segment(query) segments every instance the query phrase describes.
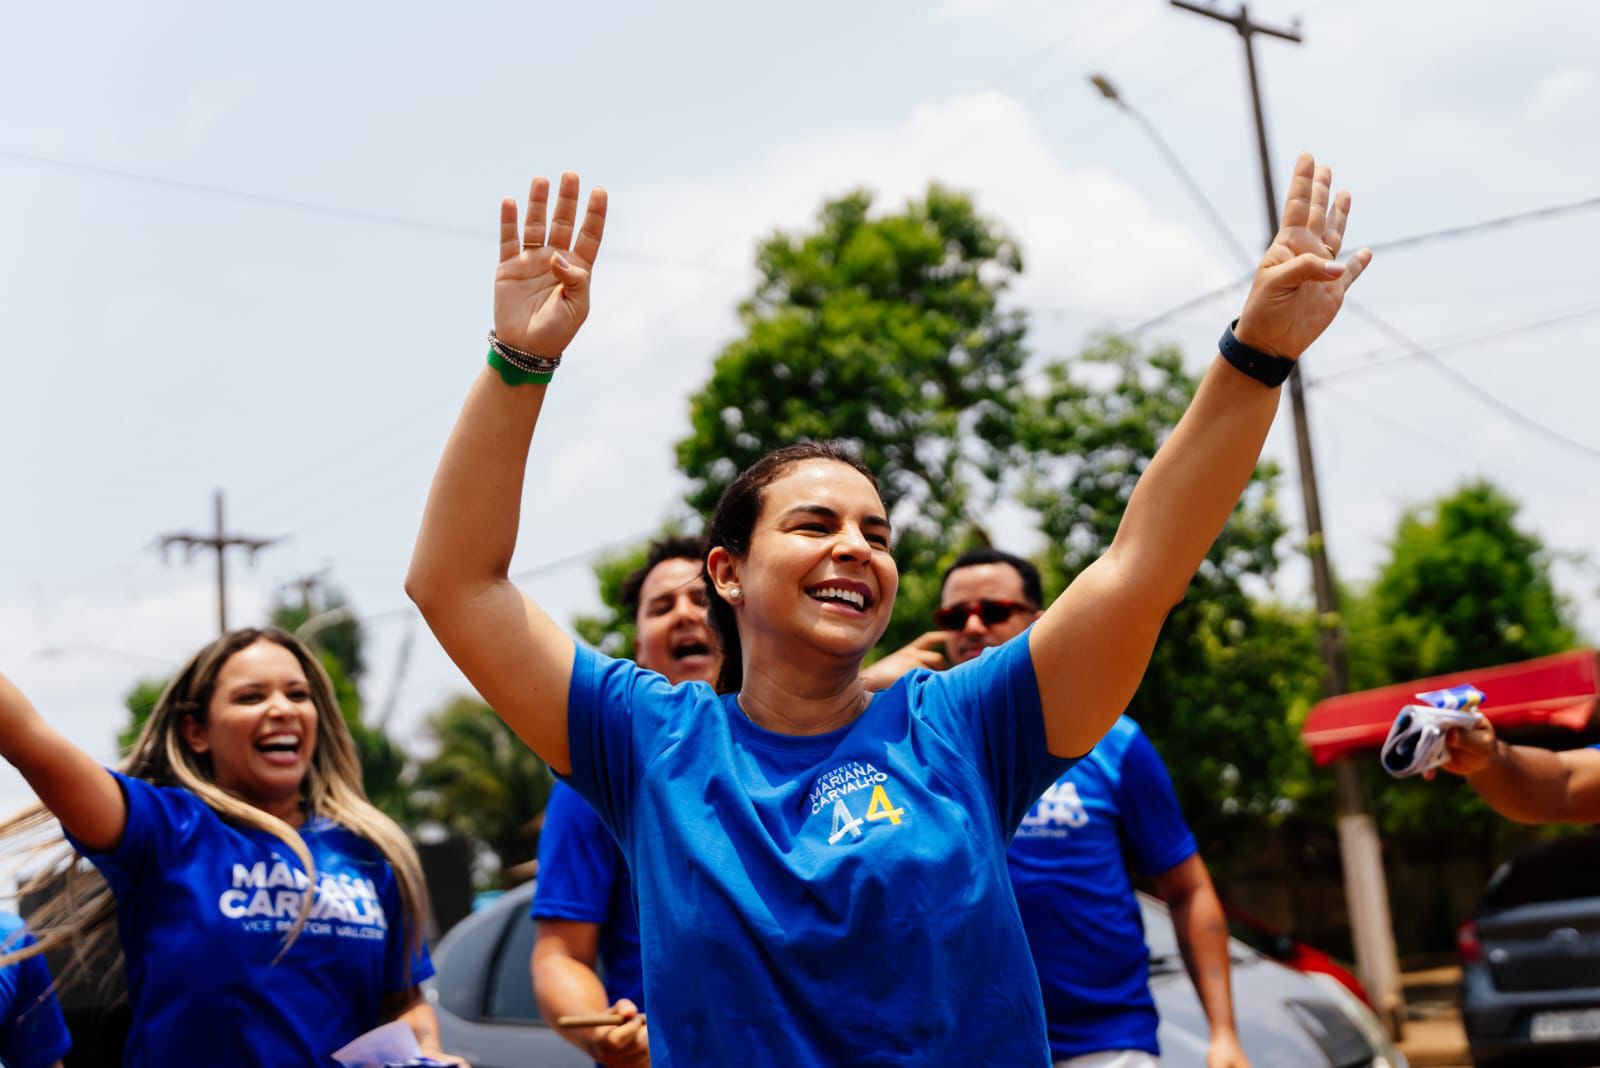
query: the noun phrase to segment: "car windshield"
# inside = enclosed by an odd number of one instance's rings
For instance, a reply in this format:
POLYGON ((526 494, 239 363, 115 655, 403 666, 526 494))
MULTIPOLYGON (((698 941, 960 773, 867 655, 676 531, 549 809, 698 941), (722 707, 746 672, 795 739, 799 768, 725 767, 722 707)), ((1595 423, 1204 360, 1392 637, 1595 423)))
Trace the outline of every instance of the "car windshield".
POLYGON ((1533 852, 1502 864, 1492 877, 1483 894, 1481 907, 1496 909, 1551 901, 1600 896, 1600 835, 1585 834, 1571 836, 1547 843, 1533 852))

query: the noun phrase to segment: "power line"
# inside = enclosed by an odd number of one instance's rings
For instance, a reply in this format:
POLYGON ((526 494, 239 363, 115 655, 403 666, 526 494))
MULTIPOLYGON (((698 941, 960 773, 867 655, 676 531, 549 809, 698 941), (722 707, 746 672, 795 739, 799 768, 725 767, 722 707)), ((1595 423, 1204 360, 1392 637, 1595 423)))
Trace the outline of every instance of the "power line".
MULTIPOLYGON (((472 227, 386 214, 348 206, 328 204, 281 195, 152 174, 100 164, 32 153, 10 148, 0 148, 0 158, 15 160, 190 193, 197 193, 341 219, 355 220, 483 243, 489 231, 481 227, 472 227)), ((708 263, 686 261, 616 249, 608 245, 605 255, 608 260, 619 259, 648 266, 667 267, 746 277, 748 269, 708 263)))
POLYGON ((1327 382, 1392 368, 1404 361, 1448 349, 1466 347, 1512 335, 1543 329, 1600 315, 1600 302, 1535 319, 1518 321, 1512 324, 1429 342, 1424 346, 1407 338, 1401 340, 1407 351, 1395 354, 1390 348, 1377 348, 1358 355, 1342 366, 1335 367, 1308 380, 1307 387, 1319 387, 1327 382))
MULTIPOLYGON (((1496 461, 1459 447, 1454 438, 1447 442, 1424 432, 1414 423, 1390 417, 1358 401, 1348 393, 1337 389, 1329 388, 1318 394, 1328 396, 1365 417, 1370 421, 1401 435, 1430 446, 1442 453, 1469 460, 1480 467, 1491 466, 1496 461)), ((1519 467, 1516 473, 1517 480, 1540 485, 1553 492, 1570 493, 1575 487, 1542 480, 1535 472, 1519 467)))
MULTIPOLYGON (((1500 228, 1557 216, 1600 206, 1600 197, 1547 207, 1481 221, 1374 243, 1364 246, 1374 251, 1413 247, 1439 240, 1456 239, 1484 230, 1500 228)), ((1133 328, 1132 333, 1140 333, 1172 318, 1230 293, 1251 281, 1254 275, 1253 271, 1168 309, 1133 328)))
POLYGON ((1375 314, 1347 299, 1346 306, 1381 330, 1408 347, 1413 354, 1427 361, 1431 367, 1458 387, 1504 418, 1570 451, 1591 459, 1600 459, 1600 449, 1578 441, 1551 429, 1535 418, 1512 406, 1490 391, 1480 386, 1448 363, 1375 314))
POLYGON ((1094 73, 1089 80, 1102 95, 1135 121, 1151 140, 1217 233, 1244 267, 1252 269, 1257 257, 1248 252, 1196 179, 1154 124, 1137 108, 1127 102, 1107 76, 1094 73))
POLYGON ((1451 239, 1487 230, 1594 208, 1600 206, 1600 195, 1578 201, 1525 211, 1465 225, 1421 233, 1366 246, 1375 252, 1392 250, 1417 244, 1451 239))

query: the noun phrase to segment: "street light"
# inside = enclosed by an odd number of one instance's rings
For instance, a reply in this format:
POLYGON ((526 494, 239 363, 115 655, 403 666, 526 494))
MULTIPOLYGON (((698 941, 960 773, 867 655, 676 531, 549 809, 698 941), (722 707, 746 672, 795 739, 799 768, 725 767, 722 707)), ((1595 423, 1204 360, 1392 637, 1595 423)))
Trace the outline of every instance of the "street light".
MULTIPOLYGON (((1366 811, 1360 774, 1347 758, 1334 763, 1338 808, 1338 831, 1357 962, 1363 978, 1392 1034, 1398 1039, 1403 1030, 1405 1014, 1380 844, 1374 823, 1366 811)), ((1348 667, 1344 650, 1337 596, 1324 547, 1322 517, 1304 401, 1302 377, 1297 370, 1288 383, 1302 485, 1315 596, 1320 620, 1334 625, 1319 627, 1318 635, 1331 695, 1348 690, 1348 667)), ((1154 125, 1124 100, 1106 76, 1094 73, 1089 80, 1100 93, 1141 125, 1211 222, 1248 270, 1256 266, 1154 125)), ((1270 235, 1278 229, 1278 218, 1249 33, 1260 31, 1298 42, 1298 36, 1250 24, 1243 8, 1234 24, 1246 41, 1270 235)), ((1180 0, 1172 0, 1173 5, 1206 14, 1212 13, 1180 0)))
POLYGON ((1114 84, 1103 73, 1090 74, 1089 81, 1101 95, 1137 122, 1156 146, 1218 235, 1231 250, 1243 269, 1254 270, 1260 257, 1247 251, 1176 154, 1152 123, 1121 96, 1114 84))

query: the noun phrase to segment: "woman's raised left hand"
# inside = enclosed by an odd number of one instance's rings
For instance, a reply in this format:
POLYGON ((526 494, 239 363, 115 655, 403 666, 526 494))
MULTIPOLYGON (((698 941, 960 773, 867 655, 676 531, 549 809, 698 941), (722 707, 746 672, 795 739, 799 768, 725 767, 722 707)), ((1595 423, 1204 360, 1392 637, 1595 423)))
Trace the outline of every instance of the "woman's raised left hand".
POLYGON ((1279 231, 1261 261, 1234 332, 1241 344, 1274 355, 1298 358, 1330 324, 1342 305, 1345 293, 1370 262, 1373 254, 1364 247, 1343 263, 1337 261, 1352 200, 1347 190, 1331 195, 1331 167, 1316 164, 1310 153, 1302 153, 1297 159, 1279 231))

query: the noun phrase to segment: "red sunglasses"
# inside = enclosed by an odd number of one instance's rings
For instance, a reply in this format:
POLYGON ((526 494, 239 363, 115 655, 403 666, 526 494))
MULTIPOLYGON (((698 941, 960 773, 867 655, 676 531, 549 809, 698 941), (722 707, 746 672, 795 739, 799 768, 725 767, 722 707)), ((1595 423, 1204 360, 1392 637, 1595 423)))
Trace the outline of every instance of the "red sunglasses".
POLYGON ((1033 606, 1022 602, 1008 600, 982 599, 959 603, 940 608, 933 613, 934 620, 943 629, 954 631, 963 629, 971 616, 977 615, 985 625, 992 626, 1005 622, 1018 612, 1034 611, 1033 606))

